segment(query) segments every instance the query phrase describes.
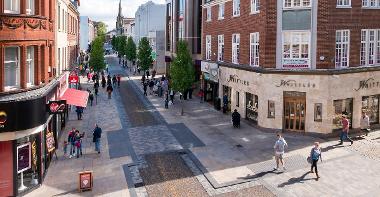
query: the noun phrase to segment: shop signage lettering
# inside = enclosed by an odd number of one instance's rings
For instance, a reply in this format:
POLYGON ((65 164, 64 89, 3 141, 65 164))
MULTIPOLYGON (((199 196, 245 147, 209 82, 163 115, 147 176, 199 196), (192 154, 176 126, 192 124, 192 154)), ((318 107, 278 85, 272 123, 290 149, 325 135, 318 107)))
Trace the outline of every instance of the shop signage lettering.
POLYGON ((236 75, 230 75, 230 76, 227 80, 227 82, 231 82, 241 84, 247 86, 249 86, 249 82, 244 80, 242 80, 236 75))
POLYGON ((70 77, 69 75, 69 82, 72 83, 78 83, 79 82, 79 78, 80 77, 71 75, 70 77))
POLYGON ((31 168, 31 148, 30 143, 27 143, 17 147, 17 172, 20 173, 25 171, 31 168))
POLYGON ((359 87, 356 89, 354 90, 357 91, 364 89, 379 88, 380 86, 380 81, 375 81, 375 79, 373 78, 368 78, 370 79, 360 81, 359 83, 359 87))
POLYGON ((292 68, 296 69, 301 68, 309 68, 309 60, 307 59, 284 59, 283 62, 283 68, 292 68))
POLYGON ((276 85, 276 87, 297 87, 302 88, 300 87, 309 88, 314 88, 317 86, 313 83, 309 83, 311 82, 305 83, 298 82, 294 80, 281 80, 280 84, 276 85))
POLYGON ((7 116, 6 112, 2 111, 0 111, 0 128, 4 128, 5 124, 7 120, 7 116))
POLYGON ((49 113, 50 114, 61 114, 65 112, 66 106, 66 100, 60 100, 58 101, 49 101, 49 103, 47 105, 47 110, 49 113))

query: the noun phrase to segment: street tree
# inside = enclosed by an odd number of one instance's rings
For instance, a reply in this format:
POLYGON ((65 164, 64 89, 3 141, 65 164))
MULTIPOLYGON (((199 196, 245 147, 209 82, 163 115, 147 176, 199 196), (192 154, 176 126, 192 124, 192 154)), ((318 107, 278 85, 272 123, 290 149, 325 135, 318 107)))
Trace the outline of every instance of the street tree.
POLYGON ((92 67, 95 72, 98 72, 102 70, 106 67, 104 55, 104 47, 103 49, 104 42, 102 38, 103 37, 98 36, 98 38, 97 36, 93 42, 92 41, 90 55, 90 59, 89 63, 90 67, 92 67))
POLYGON ((128 37, 126 45, 126 56, 127 60, 132 61, 132 62, 136 60, 136 45, 133 40, 132 37, 128 37))
MULTIPOLYGON (((171 87, 174 91, 178 91, 183 94, 192 86, 195 80, 195 73, 194 69, 192 65, 192 59, 186 43, 185 41, 178 41, 177 44, 177 55, 174 59, 170 66, 171 87)), ((183 105, 181 107, 181 114, 182 116, 184 112, 183 105)))
POLYGON ((95 23, 97 32, 97 36, 102 37, 100 38, 105 39, 105 36, 107 32, 107 25, 103 22, 99 21, 101 22, 97 22, 95 23))
POLYGON ((144 73, 152 66, 153 60, 152 56, 151 58, 152 49, 149 44, 149 42, 147 38, 145 37, 140 40, 138 50, 137 59, 138 57, 139 66, 144 72, 144 73))

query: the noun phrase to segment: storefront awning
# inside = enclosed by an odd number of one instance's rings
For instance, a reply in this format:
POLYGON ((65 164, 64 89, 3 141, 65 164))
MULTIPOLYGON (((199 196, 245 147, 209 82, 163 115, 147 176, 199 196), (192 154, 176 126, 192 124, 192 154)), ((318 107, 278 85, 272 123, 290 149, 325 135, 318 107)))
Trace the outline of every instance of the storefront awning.
POLYGON ((68 104, 76 106, 86 107, 87 105, 89 94, 87 91, 83 91, 70 88, 68 88, 65 92, 61 98, 61 100, 66 100, 68 104))

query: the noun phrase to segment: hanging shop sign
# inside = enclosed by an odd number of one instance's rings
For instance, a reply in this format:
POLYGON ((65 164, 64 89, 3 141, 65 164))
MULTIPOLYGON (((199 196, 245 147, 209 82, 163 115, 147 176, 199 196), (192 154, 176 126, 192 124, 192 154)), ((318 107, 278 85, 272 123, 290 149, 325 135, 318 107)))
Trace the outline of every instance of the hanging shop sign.
POLYGON ((296 69, 300 69, 309 68, 310 63, 309 60, 310 59, 283 59, 283 68, 296 69))
POLYGON ((66 109, 66 100, 60 100, 58 101, 49 101, 47 105, 47 112, 50 114, 60 114, 65 113, 66 109))
POLYGON ((17 147, 17 172, 20 173, 25 171, 31 168, 31 147, 30 143, 26 143, 26 144, 21 145, 17 147))
POLYGON ((70 75, 69 78, 69 83, 78 83, 79 81, 79 77, 76 75, 70 75))
POLYGON ((298 82, 295 80, 281 80, 280 83, 277 84, 276 87, 294 87, 303 88, 301 87, 306 88, 315 88, 316 86, 316 84, 315 83, 307 82, 298 82))
POLYGON ((230 75, 228 79, 227 78, 227 82, 230 82, 239 84, 247 86, 249 86, 249 82, 244 80, 241 80, 238 75, 234 74, 236 75, 230 75))
POLYGON ((48 131, 46 135, 46 145, 48 152, 51 152, 55 150, 55 142, 54 138, 53 133, 48 131))
POLYGON ((358 88, 357 88, 353 90, 358 91, 364 89, 380 88, 380 81, 377 81, 373 78, 367 78, 369 79, 359 81, 359 85, 358 88))
POLYGON ((79 190, 80 192, 88 190, 92 190, 93 184, 93 178, 92 171, 85 171, 83 172, 79 172, 79 190))

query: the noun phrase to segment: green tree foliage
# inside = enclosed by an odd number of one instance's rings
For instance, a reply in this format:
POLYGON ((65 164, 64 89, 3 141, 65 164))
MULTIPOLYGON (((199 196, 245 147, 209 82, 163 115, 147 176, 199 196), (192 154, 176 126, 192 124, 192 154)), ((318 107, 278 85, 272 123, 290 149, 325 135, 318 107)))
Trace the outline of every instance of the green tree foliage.
POLYGON ((121 56, 126 55, 126 51, 127 51, 126 47, 127 43, 127 40, 125 36, 116 36, 118 37, 113 37, 111 43, 113 47, 113 49, 117 51, 121 56))
POLYGON ((92 67, 95 72, 101 71, 102 70, 106 67, 104 55, 104 47, 103 49, 104 42, 102 38, 102 37, 99 36, 95 38, 96 39, 92 42, 90 56, 89 66, 92 67))
POLYGON ((117 37, 115 36, 113 36, 111 42, 113 49, 116 50, 117 37))
POLYGON ((149 69, 152 66, 153 60, 151 56, 152 50, 149 44, 149 42, 147 38, 145 37, 140 40, 139 45, 137 57, 139 62, 139 65, 143 71, 145 71, 149 69))
POLYGON ((126 55, 125 53, 127 60, 131 61, 134 61, 136 58, 136 45, 133 40, 132 37, 128 37, 126 47, 126 55))
POLYGON ((96 22, 97 34, 97 36, 101 36, 102 38, 106 36, 105 35, 107 32, 107 25, 103 22, 96 22))
POLYGON ((192 65, 192 59, 187 47, 187 43, 184 41, 180 41, 178 42, 177 43, 177 56, 176 56, 171 64, 170 69, 171 83, 171 87, 176 91, 183 93, 192 86, 195 79, 195 73, 194 69, 192 65))

